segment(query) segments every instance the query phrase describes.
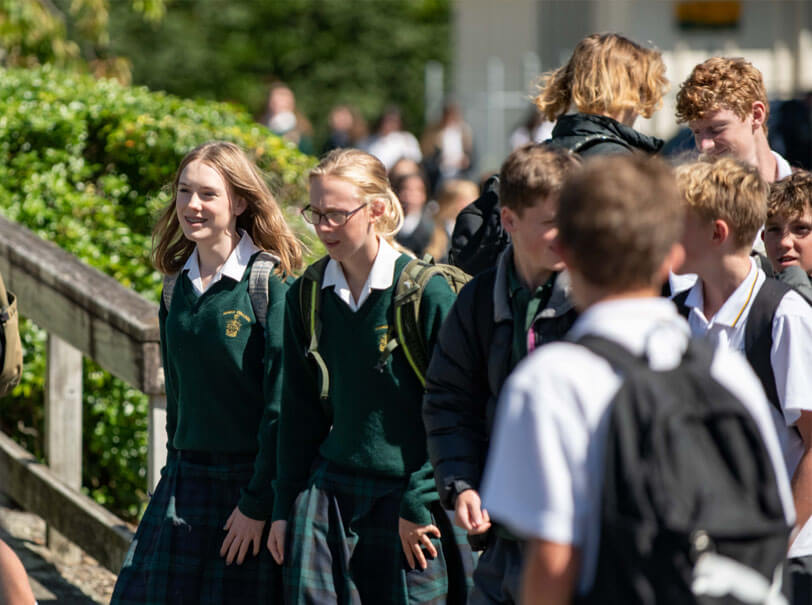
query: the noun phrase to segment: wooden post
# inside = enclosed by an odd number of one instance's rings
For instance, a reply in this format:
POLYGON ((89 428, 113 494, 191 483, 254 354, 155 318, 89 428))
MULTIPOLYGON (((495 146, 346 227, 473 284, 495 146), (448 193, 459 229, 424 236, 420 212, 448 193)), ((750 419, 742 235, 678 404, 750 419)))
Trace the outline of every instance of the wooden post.
MULTIPOLYGON (((81 489, 82 463, 82 380, 83 368, 81 352, 55 335, 49 333, 47 345, 47 365, 45 385, 45 448, 49 466, 56 476, 69 487, 77 491, 81 489)), ((81 555, 80 551, 55 530, 48 526, 47 535, 47 542, 50 549, 58 553, 66 563, 78 563, 81 555)))
POLYGON ((148 490, 154 491, 160 477, 160 471, 166 463, 167 442, 166 423, 166 395, 149 395, 148 441, 148 490))

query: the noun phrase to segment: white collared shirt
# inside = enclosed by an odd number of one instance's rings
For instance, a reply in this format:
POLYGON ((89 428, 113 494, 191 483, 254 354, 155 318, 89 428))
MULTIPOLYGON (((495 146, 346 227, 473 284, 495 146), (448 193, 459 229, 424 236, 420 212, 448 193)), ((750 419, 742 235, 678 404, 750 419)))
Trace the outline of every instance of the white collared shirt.
POLYGON ((379 249, 368 276, 361 290, 358 301, 354 299, 340 263, 331 258, 327 265, 322 283, 322 289, 332 286, 337 296, 350 307, 353 312, 357 311, 367 299, 373 289, 380 290, 388 289, 393 284, 395 264, 401 253, 394 249, 383 237, 378 237, 379 249))
MULTIPOLYGON (((812 373, 809 368, 812 363, 812 309, 797 292, 791 291, 783 297, 776 310, 772 327, 772 347, 770 359, 782 415, 770 404, 770 409, 777 431, 788 474, 792 477, 803 453, 803 443, 797 431, 790 427, 799 419, 801 411, 812 411, 812 373)), ((744 338, 747 319, 754 300, 767 277, 751 257, 751 268, 746 278, 711 318, 705 318, 703 311, 704 302, 702 281, 698 281, 689 292, 685 304, 690 310, 688 319, 693 335, 708 335, 718 346, 744 352, 744 338)), ((789 557, 812 555, 812 520, 806 523, 790 548, 789 557)))
MULTIPOLYGON (((518 365, 501 392, 482 488, 483 507, 496 519, 521 537, 541 539, 579 547, 583 556, 579 580, 579 593, 584 593, 592 584, 597 563, 600 531, 600 500, 610 404, 622 381, 605 359, 572 342, 556 342, 539 347, 518 365)), ((637 355, 645 353, 652 368, 664 370, 677 365, 689 337, 689 327, 670 302, 661 298, 619 299, 600 303, 587 309, 573 326, 567 338, 577 339, 589 333, 611 339, 637 355)), ((740 354, 716 348, 710 370, 713 377, 741 400, 758 425, 776 472, 779 491, 788 522, 795 520, 792 498, 769 405, 751 368, 740 354)))
POLYGON ((199 296, 225 276, 237 281, 241 280, 252 256, 261 250, 254 243, 249 234, 243 230, 239 230, 241 238, 237 245, 220 269, 204 288, 200 272, 198 250, 196 246, 181 271, 188 271, 188 277, 191 282, 195 292, 199 296))

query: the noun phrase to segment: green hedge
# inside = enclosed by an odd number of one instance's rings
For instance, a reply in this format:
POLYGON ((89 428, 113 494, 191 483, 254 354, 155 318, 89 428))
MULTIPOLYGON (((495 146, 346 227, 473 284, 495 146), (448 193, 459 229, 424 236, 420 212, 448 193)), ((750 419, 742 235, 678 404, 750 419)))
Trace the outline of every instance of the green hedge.
MULTIPOLYGON (((150 233, 157 213, 170 201, 167 187, 181 158, 196 145, 212 139, 230 140, 245 148, 265 171, 295 230, 312 249, 320 247, 293 210, 306 197, 306 172, 314 163, 254 121, 244 110, 226 104, 189 100, 45 67, 31 70, 0 69, 0 211, 148 298, 157 302, 161 278, 149 264, 150 233)), ((84 459, 83 482, 92 497, 126 519, 137 519, 145 498, 147 398, 86 360, 84 382, 84 459)), ((41 330, 24 321, 25 369, 23 382, 3 404, 0 426, 41 457, 42 413, 45 337, 41 330)))

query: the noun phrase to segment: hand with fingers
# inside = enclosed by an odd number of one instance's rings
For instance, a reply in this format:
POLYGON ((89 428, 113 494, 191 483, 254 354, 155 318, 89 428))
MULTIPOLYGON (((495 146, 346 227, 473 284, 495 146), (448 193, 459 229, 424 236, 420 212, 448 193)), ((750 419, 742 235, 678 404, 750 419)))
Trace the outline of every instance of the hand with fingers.
POLYGON ((285 520, 277 520, 272 523, 267 542, 267 546, 277 564, 282 565, 284 561, 284 545, 287 523, 285 520))
POLYGON ((473 535, 484 534, 491 526, 490 519, 487 511, 481 507, 481 500, 477 491, 473 489, 468 489, 457 495, 455 509, 455 524, 473 535))
POLYGON ((402 547, 408 563, 411 569, 415 569, 416 564, 424 571, 427 567, 427 562, 423 550, 424 548, 431 558, 437 557, 438 553, 429 536, 432 535, 436 538, 440 538, 441 534, 438 528, 434 524, 421 525, 399 517, 399 531, 402 547))
POLYGON ((237 566, 242 564, 249 549, 253 545, 253 556, 258 555, 261 545, 261 537, 266 521, 252 519, 244 515, 236 506, 222 528, 228 532, 220 549, 220 556, 226 558, 226 564, 230 565, 236 560, 237 566))

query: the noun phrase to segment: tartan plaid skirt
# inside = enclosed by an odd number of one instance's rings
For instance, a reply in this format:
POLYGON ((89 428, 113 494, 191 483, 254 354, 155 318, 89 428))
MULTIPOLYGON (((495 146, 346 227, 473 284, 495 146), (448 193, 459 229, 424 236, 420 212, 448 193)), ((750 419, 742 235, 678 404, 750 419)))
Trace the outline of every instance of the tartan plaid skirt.
POLYGON ((433 559, 427 558, 428 567, 424 570, 409 568, 402 550, 398 529, 400 503, 408 480, 363 476, 342 469, 322 460, 315 468, 309 488, 298 496, 289 520, 283 569, 285 602, 291 605, 320 603, 405 605, 417 603, 436 604, 465 604, 473 566, 473 556, 462 531, 455 531, 444 511, 437 505, 432 507, 432 521, 441 530, 442 539, 431 539, 439 555, 433 559))
POLYGON ((253 462, 242 457, 239 462, 220 459, 213 463, 189 462, 181 453, 168 461, 135 535, 117 580, 111 604, 117 605, 172 604, 282 603, 281 572, 266 547, 268 525, 264 531, 258 557, 249 552, 242 565, 227 565, 219 553, 226 532, 222 529, 240 497, 240 489, 248 484, 253 472, 253 462))

